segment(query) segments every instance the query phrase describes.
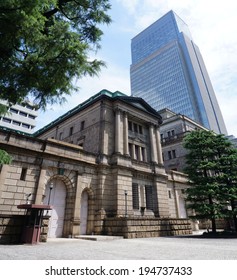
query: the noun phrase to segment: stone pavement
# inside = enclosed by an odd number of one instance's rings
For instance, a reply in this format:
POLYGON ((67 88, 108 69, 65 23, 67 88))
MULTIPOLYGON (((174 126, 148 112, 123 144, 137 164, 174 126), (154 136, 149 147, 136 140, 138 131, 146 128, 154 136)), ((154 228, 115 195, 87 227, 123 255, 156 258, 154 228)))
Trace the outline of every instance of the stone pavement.
POLYGON ((101 236, 92 236, 89 240, 85 239, 72 239, 68 238, 48 239, 48 243, 40 243, 36 245, 31 245, 27 244, 21 245, 0 245, 0 259, 3 260, 237 260, 237 238, 224 239, 220 238, 216 239, 206 239, 195 236, 145 238, 139 239, 125 239, 101 236))

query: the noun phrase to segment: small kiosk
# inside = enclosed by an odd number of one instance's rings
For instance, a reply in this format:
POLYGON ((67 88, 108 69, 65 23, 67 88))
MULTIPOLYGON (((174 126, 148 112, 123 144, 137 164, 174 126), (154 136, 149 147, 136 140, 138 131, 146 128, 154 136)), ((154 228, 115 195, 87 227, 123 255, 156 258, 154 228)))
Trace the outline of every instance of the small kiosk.
POLYGON ((33 244, 37 244, 39 241, 40 234, 44 210, 51 210, 53 206, 47 205, 26 204, 22 204, 17 206, 18 209, 24 209, 26 210, 25 217, 25 221, 21 237, 21 241, 22 243, 33 244))

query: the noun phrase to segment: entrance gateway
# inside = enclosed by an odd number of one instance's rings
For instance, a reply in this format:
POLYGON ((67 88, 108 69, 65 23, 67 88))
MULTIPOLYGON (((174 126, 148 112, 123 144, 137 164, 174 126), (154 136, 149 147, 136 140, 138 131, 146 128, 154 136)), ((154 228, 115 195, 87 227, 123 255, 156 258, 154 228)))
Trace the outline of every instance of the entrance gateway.
POLYGON ((58 179, 52 179, 54 180, 50 181, 47 187, 46 192, 46 196, 44 200, 44 204, 48 204, 52 206, 54 208, 48 212, 48 215, 50 215, 48 233, 48 237, 51 238, 55 238, 62 237, 63 233, 64 219, 65 210, 66 192, 66 187, 63 181, 62 181, 58 179))

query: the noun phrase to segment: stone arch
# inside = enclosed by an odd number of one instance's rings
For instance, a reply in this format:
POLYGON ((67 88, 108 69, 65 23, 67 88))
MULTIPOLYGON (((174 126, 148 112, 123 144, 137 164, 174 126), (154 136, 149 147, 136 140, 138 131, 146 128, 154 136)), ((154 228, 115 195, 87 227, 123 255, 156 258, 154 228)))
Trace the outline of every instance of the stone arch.
POLYGON ((60 201, 61 207, 64 207, 64 211, 58 209, 59 206, 53 210, 48 214, 51 214, 51 217, 49 221, 49 231, 48 236, 51 237, 66 237, 70 235, 71 229, 71 221, 73 217, 73 208, 75 196, 75 190, 74 185, 72 181, 68 176, 55 174, 51 176, 50 176, 47 181, 45 186, 44 203, 46 204, 50 203, 51 205, 52 201, 49 201, 49 195, 50 187, 51 183, 56 183, 60 186, 57 190, 61 193, 56 193, 56 189, 51 191, 51 195, 52 194, 57 197, 58 201, 60 201), (52 234, 53 230, 51 230, 52 224, 54 221, 54 223, 58 222, 58 227, 62 226, 62 228, 56 232, 55 236, 51 236, 54 234, 52 234), (63 217, 60 217, 58 221, 56 220, 52 220, 56 218, 55 215, 55 211, 59 211, 63 217), (63 193, 62 189, 62 185, 63 184, 65 189, 65 193, 63 193), (59 197, 62 196, 61 198, 59 197))
POLYGON ((80 198, 80 234, 93 234, 94 230, 94 193, 92 189, 88 187, 85 187, 81 189, 80 198), (86 203, 87 210, 86 217, 86 228, 85 227, 84 221, 81 219, 85 218, 85 215, 83 218, 83 214, 85 214, 85 212, 83 213, 85 205, 85 204, 82 203, 86 203), (84 228, 84 229, 82 228, 83 226, 84 228))

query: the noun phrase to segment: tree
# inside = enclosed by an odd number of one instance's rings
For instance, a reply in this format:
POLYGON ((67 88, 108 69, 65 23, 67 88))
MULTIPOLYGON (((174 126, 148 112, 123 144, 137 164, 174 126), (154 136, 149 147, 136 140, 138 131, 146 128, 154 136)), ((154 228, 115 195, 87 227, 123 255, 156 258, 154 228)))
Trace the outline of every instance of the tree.
POLYGON ((53 104, 64 102, 63 94, 69 95, 76 89, 73 85, 74 79, 79 78, 85 75, 96 75, 100 72, 101 67, 105 65, 103 61, 95 60, 90 60, 89 55, 91 51, 96 51, 100 46, 100 41, 103 34, 99 27, 102 24, 109 24, 111 19, 107 12, 111 7, 108 0, 1 0, 0 7, 0 36, 1 40, 0 49, 0 98, 8 101, 10 105, 23 102, 26 97, 30 97, 40 108, 45 109, 47 103, 53 104))
MULTIPOLYGON (((184 146, 187 150, 186 161, 187 165, 184 171, 187 173, 192 187, 187 190, 187 200, 189 203, 189 207, 195 210, 197 219, 210 219, 212 223, 212 231, 216 233, 216 218, 225 218, 230 214, 226 210, 228 205, 232 201, 233 205, 237 198, 237 191, 236 186, 237 180, 237 150, 233 148, 231 142, 223 135, 217 135, 211 131, 198 130, 190 132, 184 139, 184 146)), ((232 209, 232 217, 236 219, 236 213, 234 207, 232 209)))
POLYGON ((221 199, 226 203, 226 207, 224 209, 224 213, 227 218, 231 218, 233 221, 233 227, 237 233, 237 175, 237 149, 233 147, 231 143, 227 141, 226 143, 222 137, 218 135, 220 143, 219 148, 217 151, 218 155, 218 163, 220 172, 218 178, 221 190, 221 199), (221 140, 222 142, 223 145, 221 145, 221 140))
POLYGON ((12 157, 6 152, 2 150, 0 150, 0 165, 3 164, 10 164, 12 160, 12 157))
MULTIPOLYGON (((77 90, 73 84, 74 79, 87 75, 93 76, 98 74, 101 68, 105 63, 96 59, 90 60, 89 55, 91 51, 97 51, 100 47, 100 41, 103 34, 99 27, 102 24, 108 24, 112 21, 107 12, 111 7, 108 0, 1 0, 0 9, 0 98, 8 102, 9 106, 16 103, 21 104, 26 98, 30 98, 39 108, 45 109, 47 104, 62 103, 66 100, 62 95, 68 95, 77 90)), ((6 152, 0 150, 0 162, 6 162, 6 152)), ((6 114, 7 110, 6 106, 0 104, 0 115, 6 114)))

